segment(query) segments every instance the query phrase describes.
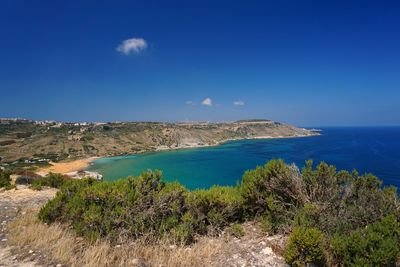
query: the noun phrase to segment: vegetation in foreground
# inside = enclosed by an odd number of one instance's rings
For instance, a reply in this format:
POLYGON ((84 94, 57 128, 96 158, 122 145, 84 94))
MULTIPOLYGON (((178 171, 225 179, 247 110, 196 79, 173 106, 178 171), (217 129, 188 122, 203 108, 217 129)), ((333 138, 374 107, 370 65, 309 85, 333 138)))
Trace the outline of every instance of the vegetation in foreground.
POLYGON ((301 172, 295 165, 287 165, 281 160, 272 160, 264 166, 246 172, 240 184, 234 187, 215 186, 208 190, 189 191, 178 183, 166 183, 161 180, 161 172, 147 172, 136 178, 129 178, 113 182, 97 182, 91 179, 77 180, 65 180, 55 198, 47 203, 40 211, 39 217, 43 222, 50 223, 58 222, 70 224, 77 233, 92 241, 102 238, 111 242, 140 239, 148 243, 165 242, 177 242, 185 245, 195 242, 198 236, 209 234, 218 234, 228 225, 239 238, 242 230, 237 224, 246 220, 259 220, 265 230, 271 233, 286 233, 290 235, 284 255, 287 262, 294 266, 304 266, 311 263, 321 266, 393 266, 400 261, 400 207, 396 189, 392 187, 382 188, 381 180, 370 174, 360 175, 356 172, 336 171, 335 167, 322 163, 314 169, 310 160, 301 172))
POLYGON ((50 173, 43 177, 39 177, 30 181, 31 185, 30 187, 35 190, 40 190, 45 186, 55 188, 60 188, 69 180, 70 180, 69 176, 54 173, 50 173))

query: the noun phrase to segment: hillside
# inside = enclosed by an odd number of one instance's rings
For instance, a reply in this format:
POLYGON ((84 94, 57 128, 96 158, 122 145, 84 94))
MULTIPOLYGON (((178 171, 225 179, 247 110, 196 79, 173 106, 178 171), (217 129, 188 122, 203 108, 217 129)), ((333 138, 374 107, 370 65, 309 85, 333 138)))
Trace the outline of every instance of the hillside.
POLYGON ((316 132, 269 120, 245 120, 228 123, 214 123, 202 122, 180 123, 145 122, 83 123, 69 123, 8 119, 0 119, 0 159, 2 163, 17 161, 29 163, 37 162, 58 161, 66 159, 73 159, 97 156, 108 156, 139 153, 160 150, 215 145, 228 140, 254 138, 291 137, 315 135, 316 132))

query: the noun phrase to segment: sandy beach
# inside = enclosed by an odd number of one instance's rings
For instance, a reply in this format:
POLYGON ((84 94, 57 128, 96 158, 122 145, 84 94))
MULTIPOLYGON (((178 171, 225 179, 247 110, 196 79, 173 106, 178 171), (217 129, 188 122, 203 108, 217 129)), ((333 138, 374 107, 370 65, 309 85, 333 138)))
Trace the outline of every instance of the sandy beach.
POLYGON ((96 157, 89 157, 91 158, 80 159, 72 161, 66 162, 60 162, 56 163, 54 162, 50 162, 51 166, 41 168, 36 172, 41 175, 45 175, 50 172, 57 173, 65 174, 77 171, 82 170, 89 166, 91 162, 98 158, 96 157))

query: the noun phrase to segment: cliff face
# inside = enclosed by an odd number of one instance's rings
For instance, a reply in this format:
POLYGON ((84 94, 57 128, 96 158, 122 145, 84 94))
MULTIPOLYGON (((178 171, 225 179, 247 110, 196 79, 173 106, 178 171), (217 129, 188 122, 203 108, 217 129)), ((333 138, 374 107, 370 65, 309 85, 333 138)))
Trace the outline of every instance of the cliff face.
POLYGON ((214 145, 233 139, 260 138, 288 137, 316 135, 315 132, 286 124, 265 120, 253 120, 228 123, 203 123, 199 122, 189 123, 130 122, 108 123, 68 123, 21 121, 1 120, 0 127, 0 155, 2 162, 8 162, 20 159, 31 160, 45 159, 56 161, 68 158, 79 158, 97 156, 105 156, 140 153, 148 151, 214 145))

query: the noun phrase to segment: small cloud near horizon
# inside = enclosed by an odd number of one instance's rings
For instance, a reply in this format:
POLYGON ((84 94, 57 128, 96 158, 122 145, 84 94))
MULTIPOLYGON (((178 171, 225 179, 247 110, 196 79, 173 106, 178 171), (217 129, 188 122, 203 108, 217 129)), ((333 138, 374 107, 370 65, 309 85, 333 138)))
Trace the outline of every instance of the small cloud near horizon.
POLYGON ((131 39, 124 40, 116 49, 117 51, 122 53, 126 55, 132 54, 133 53, 138 54, 147 48, 147 41, 142 38, 129 38, 131 39))
POLYGON ((190 105, 194 106, 197 104, 195 103, 194 102, 189 100, 190 101, 186 101, 185 103, 186 105, 190 105))
POLYGON ((244 106, 245 104, 243 101, 239 100, 235 101, 232 103, 236 106, 244 106))
POLYGON ((202 105, 211 106, 212 106, 212 99, 208 97, 204 99, 201 103, 202 105))

